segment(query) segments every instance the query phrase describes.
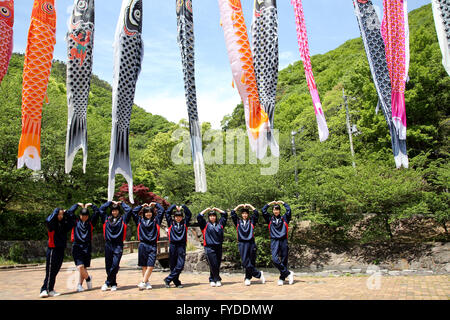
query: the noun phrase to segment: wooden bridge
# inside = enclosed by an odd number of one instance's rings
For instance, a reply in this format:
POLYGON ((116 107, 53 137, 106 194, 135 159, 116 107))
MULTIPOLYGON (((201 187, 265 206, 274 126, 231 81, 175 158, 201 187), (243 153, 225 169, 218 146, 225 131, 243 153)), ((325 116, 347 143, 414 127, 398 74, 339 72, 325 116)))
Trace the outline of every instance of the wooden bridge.
MULTIPOLYGON (((157 243, 157 259, 163 266, 167 264, 168 263, 169 253, 169 241, 167 237, 163 237, 165 238, 160 238, 158 242, 157 243)), ((137 251, 140 242, 138 241, 125 241, 124 244, 124 251, 128 250, 129 253, 133 253, 136 249, 137 251)))

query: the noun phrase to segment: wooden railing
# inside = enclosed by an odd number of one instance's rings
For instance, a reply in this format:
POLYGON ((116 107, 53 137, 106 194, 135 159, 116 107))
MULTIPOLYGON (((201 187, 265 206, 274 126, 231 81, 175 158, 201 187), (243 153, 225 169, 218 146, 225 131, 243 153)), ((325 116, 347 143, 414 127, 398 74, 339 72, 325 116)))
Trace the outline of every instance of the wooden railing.
MULTIPOLYGON (((163 259, 168 259, 169 257, 169 242, 167 238, 160 238, 157 244, 157 258, 158 260, 163 259)), ((136 250, 137 250, 139 245, 139 241, 125 241, 124 244, 124 251, 129 249, 129 253, 133 253, 135 249, 136 250)))

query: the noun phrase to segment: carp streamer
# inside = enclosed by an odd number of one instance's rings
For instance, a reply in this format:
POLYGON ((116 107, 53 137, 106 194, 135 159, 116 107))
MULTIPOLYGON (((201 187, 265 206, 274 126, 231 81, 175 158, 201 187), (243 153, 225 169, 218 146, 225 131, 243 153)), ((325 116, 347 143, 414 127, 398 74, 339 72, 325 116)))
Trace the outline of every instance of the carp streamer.
POLYGON ((258 159, 264 158, 266 154, 268 143, 267 139, 268 135, 267 133, 270 129, 269 118, 260 103, 257 84, 254 67, 253 58, 249 41, 244 17, 240 0, 218 0, 220 10, 221 24, 223 28, 228 55, 234 80, 244 105, 246 125, 251 149, 255 152, 258 159))
POLYGON ((380 30, 381 24, 372 2, 364 0, 353 0, 354 7, 364 46, 368 60, 372 76, 379 100, 377 110, 381 107, 385 120, 388 126, 391 138, 392 149, 394 156, 396 167, 400 169, 403 160, 406 156, 406 141, 399 140, 398 134, 394 127, 392 119, 391 98, 392 94, 391 83, 386 57, 384 42, 380 30))
POLYGON ((142 29, 143 0, 123 0, 121 12, 116 30, 114 46, 114 60, 113 95, 111 144, 110 152, 109 167, 108 194, 108 200, 110 201, 114 198, 115 179, 116 172, 122 174, 127 181, 129 190, 129 201, 134 204, 133 193, 133 183, 129 149, 129 128, 137 81, 140 74, 144 51, 144 47, 141 35, 142 29))
POLYGON ((431 0, 433 13, 437 35, 443 58, 442 62, 445 69, 450 76, 450 0, 431 0))
POLYGON ((329 133, 324 113, 322 107, 318 91, 313 74, 311 61, 306 27, 303 9, 302 0, 290 0, 294 8, 296 19, 298 41, 300 52, 304 67, 307 82, 312 98, 318 125, 319 137, 320 141, 322 142, 328 139, 329 133))
POLYGON ((70 21, 69 30, 66 39, 68 52, 67 75, 67 84, 68 120, 66 144, 65 165, 65 172, 70 173, 73 165, 74 159, 78 150, 83 148, 83 172, 86 172, 87 154, 87 120, 86 118, 92 72, 93 52, 94 33, 95 13, 94 0, 75 0, 72 16, 70 21))
POLYGON ((8 1, 0 1, 0 84, 7 72, 9 64, 13 49, 13 36, 14 14, 14 0, 8 1))
POLYGON ((270 144, 273 156, 279 156, 279 147, 274 137, 272 136, 276 98, 276 94, 278 79, 279 56, 278 47, 278 15, 277 11, 276 0, 255 0, 254 5, 254 13, 251 31, 252 35, 252 49, 255 73, 256 77, 260 102, 264 110, 267 114, 269 118, 270 128, 267 138, 270 144))
POLYGON ((25 164, 29 169, 36 171, 41 169, 41 129, 42 107, 46 94, 52 63, 54 47, 56 40, 56 10, 54 6, 54 0, 35 0, 33 7, 24 62, 23 75, 22 102, 22 131, 18 151, 18 168, 22 168, 25 164))
POLYGON ((181 53, 184 78, 186 102, 188 111, 190 135, 191 139, 191 150, 193 162, 195 178, 195 188, 196 192, 207 192, 207 186, 205 168, 202 150, 202 144, 201 129, 198 116, 197 105, 196 87, 195 82, 195 66, 194 35, 193 10, 191 0, 176 0, 177 21, 178 33, 178 42, 181 53))

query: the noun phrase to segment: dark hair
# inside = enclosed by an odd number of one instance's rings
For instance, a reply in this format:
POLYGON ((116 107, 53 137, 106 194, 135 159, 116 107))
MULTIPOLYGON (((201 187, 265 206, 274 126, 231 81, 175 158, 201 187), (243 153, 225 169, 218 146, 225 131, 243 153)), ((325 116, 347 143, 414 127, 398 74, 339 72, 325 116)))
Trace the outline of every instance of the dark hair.
POLYGON ((80 214, 83 215, 89 215, 89 210, 86 208, 82 208, 80 214))
POLYGON ((183 216, 183 213, 180 211, 175 211, 174 216, 183 216))
POLYGON ((210 211, 208 214, 208 216, 215 215, 213 216, 217 216, 217 213, 214 211, 210 211))
POLYGON ((281 210, 281 209, 280 205, 276 204, 278 205, 274 205, 273 210, 281 210))
POLYGON ((245 213, 243 212, 249 213, 249 209, 247 208, 243 208, 242 210, 241 208, 241 213, 245 213))
POLYGON ((149 212, 152 212, 150 207, 144 207, 142 210, 143 213, 145 214, 149 212))
POLYGON ((119 210, 119 205, 117 204, 112 204, 111 207, 111 211, 113 210, 117 210, 115 209, 119 210))

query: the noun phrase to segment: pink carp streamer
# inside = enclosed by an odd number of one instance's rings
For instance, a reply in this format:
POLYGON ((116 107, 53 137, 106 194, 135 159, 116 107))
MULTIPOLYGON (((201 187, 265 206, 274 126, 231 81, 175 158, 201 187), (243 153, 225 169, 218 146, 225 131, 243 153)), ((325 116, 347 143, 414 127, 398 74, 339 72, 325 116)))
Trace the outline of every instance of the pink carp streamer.
POLYGON ((307 83, 312 97, 317 121, 320 141, 322 142, 328 139, 329 132, 317 88, 312 70, 312 66, 311 61, 306 27, 303 9, 302 0, 291 0, 291 2, 294 7, 296 20, 298 40, 301 57, 304 67, 307 83))
POLYGON ((406 81, 408 76, 409 60, 409 31, 407 16, 407 5, 406 0, 383 0, 384 10, 384 14, 381 31, 385 43, 386 57, 391 80, 392 92, 392 118, 394 126, 398 133, 400 140, 406 140, 406 131, 407 125, 406 120, 405 93, 406 81))

